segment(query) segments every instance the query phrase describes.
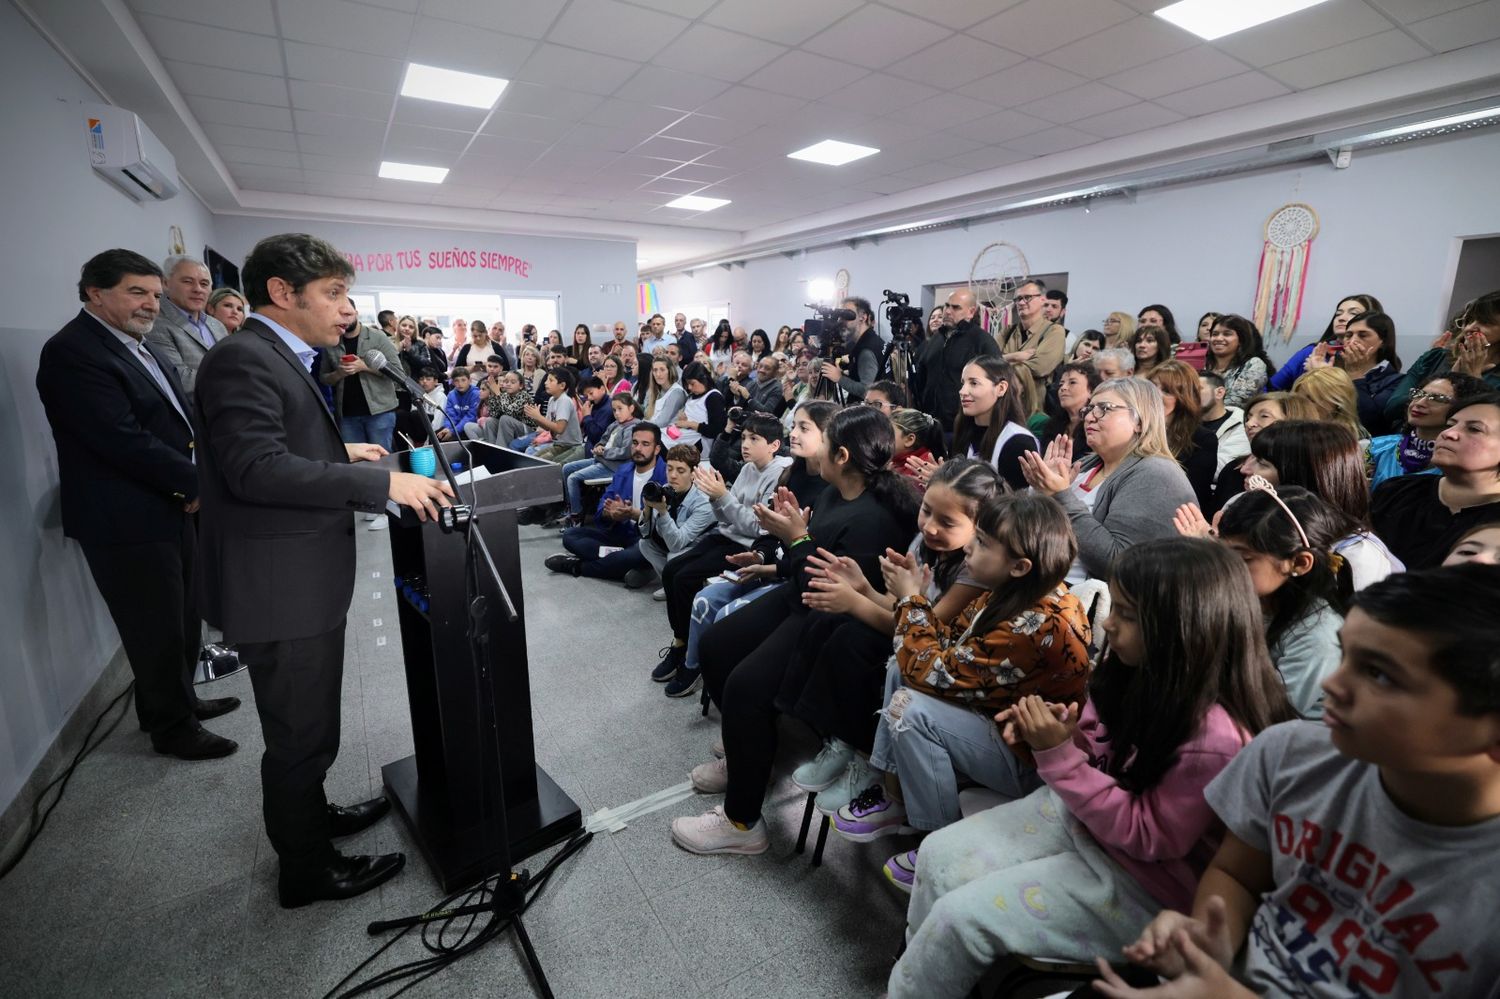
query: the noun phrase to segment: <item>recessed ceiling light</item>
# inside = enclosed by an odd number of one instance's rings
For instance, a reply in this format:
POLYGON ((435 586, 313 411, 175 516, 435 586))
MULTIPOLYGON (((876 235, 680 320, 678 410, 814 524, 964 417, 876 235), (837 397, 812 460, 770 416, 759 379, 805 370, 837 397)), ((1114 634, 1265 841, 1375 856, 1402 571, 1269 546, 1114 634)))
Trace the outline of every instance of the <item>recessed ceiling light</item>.
POLYGON ((664 207, 700 211, 706 211, 716 209, 732 202, 728 199, 723 199, 690 195, 686 195, 667 203, 664 207))
POLYGON ((449 172, 449 168, 386 161, 382 161, 378 175, 382 178, 439 184, 443 182, 449 172))
POLYGON ((1156 15, 1206 40, 1214 40, 1323 3, 1327 0, 1197 0, 1182 0, 1155 11, 1156 15))
POLYGON ((482 109, 492 108, 508 85, 508 80, 414 63, 409 63, 400 95, 482 109))
POLYGON ((793 158, 828 165, 839 166, 878 153, 879 149, 871 147, 829 139, 788 154, 788 158, 793 158))

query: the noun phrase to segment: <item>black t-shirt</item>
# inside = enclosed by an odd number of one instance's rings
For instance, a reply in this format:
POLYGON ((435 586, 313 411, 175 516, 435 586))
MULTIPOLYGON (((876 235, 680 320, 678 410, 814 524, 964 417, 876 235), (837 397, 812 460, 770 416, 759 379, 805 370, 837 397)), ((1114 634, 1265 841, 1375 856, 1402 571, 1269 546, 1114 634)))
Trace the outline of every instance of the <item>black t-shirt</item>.
POLYGON ((1201 421, 1201 426, 1211 432, 1217 437, 1219 429, 1229 418, 1232 414, 1226 411, 1222 417, 1211 420, 1205 419, 1201 421))
MULTIPOLYGON (((370 415, 369 403, 361 385, 361 376, 357 375, 343 380, 340 416, 361 416, 370 415)), ((341 353, 358 355, 358 334, 352 337, 345 336, 341 340, 341 353)))
POLYGON ((1500 500, 1463 509, 1454 515, 1438 496, 1442 475, 1403 475, 1385 481, 1374 490, 1371 503, 1371 520, 1375 533, 1404 564, 1409 571, 1438 566, 1459 537, 1476 526, 1500 522, 1500 500))

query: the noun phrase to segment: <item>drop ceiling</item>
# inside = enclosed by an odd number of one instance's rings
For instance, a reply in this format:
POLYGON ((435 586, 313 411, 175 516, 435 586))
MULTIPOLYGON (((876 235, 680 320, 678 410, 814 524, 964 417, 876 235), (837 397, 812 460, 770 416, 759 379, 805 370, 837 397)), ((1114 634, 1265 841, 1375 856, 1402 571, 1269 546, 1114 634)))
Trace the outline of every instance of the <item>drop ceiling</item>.
MULTIPOLYGON (((874 213, 895 194, 918 203, 927 189, 950 191, 970 177, 991 184, 1003 169, 1038 176, 1053 158, 1159 132, 1183 149, 1193 146, 1193 124, 1284 103, 1300 92, 1340 93, 1342 107, 1360 108, 1359 79, 1407 65, 1436 64, 1469 46, 1500 45, 1500 0, 1336 0, 1209 44, 1149 14, 1169 0, 432 0, 151 0, 33 0, 28 11, 117 102, 136 108, 177 152, 183 176, 215 211, 277 210, 448 224, 460 213, 474 226, 514 227, 516 216, 529 216, 538 231, 642 233, 642 255, 658 261, 675 253, 790 230, 813 215, 874 213), (493 112, 399 97, 397 93, 408 61, 511 79, 493 112), (880 148, 880 154, 837 168, 787 159, 785 154, 828 137, 880 148), (381 160, 448 167, 447 181, 438 186, 380 179, 381 160), (139 65, 79 29, 92 7, 135 46, 139 65), (686 193, 731 200, 724 208, 702 213, 663 207, 686 193)), ((1481 60, 1445 83, 1494 80, 1496 60, 1481 60)))

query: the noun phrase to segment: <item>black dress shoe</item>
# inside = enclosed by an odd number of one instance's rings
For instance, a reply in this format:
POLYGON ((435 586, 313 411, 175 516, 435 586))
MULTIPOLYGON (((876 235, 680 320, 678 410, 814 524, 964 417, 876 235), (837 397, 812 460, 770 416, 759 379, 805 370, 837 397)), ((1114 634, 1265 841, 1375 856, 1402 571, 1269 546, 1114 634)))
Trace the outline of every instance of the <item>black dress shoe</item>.
POLYGON ((406 862, 403 853, 373 856, 345 856, 336 854, 332 860, 319 868, 290 870, 282 866, 278 880, 279 901, 283 908, 296 908, 321 900, 336 900, 350 898, 371 890, 388 880, 401 870, 406 862))
POLYGON ((167 755, 186 760, 201 760, 227 757, 237 750, 238 744, 232 740, 215 735, 202 727, 196 725, 192 727, 180 726, 169 733, 151 736, 153 747, 158 754, 167 755))
POLYGON ((330 836, 335 838, 351 835, 369 827, 387 814, 390 809, 390 803, 388 799, 382 797, 349 806, 328 805, 330 829, 330 836))
POLYGON ((199 721, 207 720, 224 715, 235 710, 240 707, 241 703, 240 699, 235 697, 226 697, 222 698, 199 699, 194 706, 194 715, 199 721))
POLYGON ((581 559, 571 554, 559 553, 547 557, 544 561, 545 567, 551 571, 576 577, 581 576, 581 559))

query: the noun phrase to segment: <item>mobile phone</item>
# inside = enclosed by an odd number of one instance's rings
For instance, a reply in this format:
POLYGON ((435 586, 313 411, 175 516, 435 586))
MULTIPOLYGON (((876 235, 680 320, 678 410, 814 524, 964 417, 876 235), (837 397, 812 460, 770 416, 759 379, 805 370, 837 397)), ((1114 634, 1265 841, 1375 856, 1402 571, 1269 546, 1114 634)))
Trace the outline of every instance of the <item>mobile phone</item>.
POLYGON ((1327 353, 1338 353, 1344 351, 1346 344, 1342 341, 1332 341, 1327 344, 1327 353))

